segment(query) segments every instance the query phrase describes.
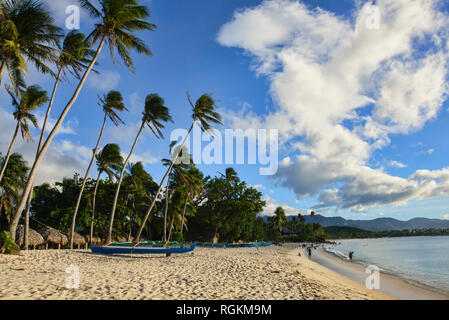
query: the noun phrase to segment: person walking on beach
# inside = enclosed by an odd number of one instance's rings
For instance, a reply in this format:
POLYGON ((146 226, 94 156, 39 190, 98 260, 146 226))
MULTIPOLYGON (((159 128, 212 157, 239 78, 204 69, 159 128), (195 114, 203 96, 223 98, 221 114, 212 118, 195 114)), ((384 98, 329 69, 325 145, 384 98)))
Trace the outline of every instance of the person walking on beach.
POLYGON ((309 257, 311 257, 312 253, 311 247, 309 247, 307 248, 309 257))

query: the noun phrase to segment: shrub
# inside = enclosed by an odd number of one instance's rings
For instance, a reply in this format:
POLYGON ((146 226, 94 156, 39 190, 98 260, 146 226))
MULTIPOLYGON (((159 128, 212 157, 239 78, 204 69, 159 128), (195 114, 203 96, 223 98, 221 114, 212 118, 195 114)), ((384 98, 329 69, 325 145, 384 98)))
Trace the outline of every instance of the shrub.
POLYGON ((19 246, 13 241, 11 237, 7 231, 2 231, 0 234, 0 251, 1 253, 12 254, 19 254, 20 250, 19 246))
POLYGON ((183 234, 181 232, 177 231, 176 230, 173 234, 173 241, 183 242, 184 240, 183 234))

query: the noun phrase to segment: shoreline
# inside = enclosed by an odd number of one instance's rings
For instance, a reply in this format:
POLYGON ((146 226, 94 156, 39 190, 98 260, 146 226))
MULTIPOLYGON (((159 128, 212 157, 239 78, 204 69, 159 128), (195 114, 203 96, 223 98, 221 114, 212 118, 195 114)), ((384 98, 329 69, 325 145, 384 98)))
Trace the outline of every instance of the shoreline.
MULTIPOLYGON (((380 271, 380 286, 379 291, 401 300, 449 300, 449 294, 432 287, 409 280, 393 274, 380 271)), ((312 256, 311 261, 324 267, 346 278, 365 286, 365 282, 369 274, 365 273, 365 268, 363 265, 353 262, 343 260, 319 247, 318 249, 312 251, 312 256)), ((297 248, 299 249, 306 253, 302 248, 297 248)), ((305 258, 309 259, 305 254, 305 258)))
POLYGON ((89 300, 237 300, 381 300, 394 298, 381 292, 371 291, 354 281, 345 278, 303 257, 297 257, 298 250, 295 246, 287 245, 256 248, 196 248, 193 254, 181 254, 168 257, 164 255, 97 255, 85 250, 39 250, 24 252, 19 256, 0 255, 0 264, 2 268, 0 275, 0 300, 8 299, 89 300), (76 290, 66 288, 66 281, 74 269, 69 266, 76 266, 79 271, 80 288, 76 290))

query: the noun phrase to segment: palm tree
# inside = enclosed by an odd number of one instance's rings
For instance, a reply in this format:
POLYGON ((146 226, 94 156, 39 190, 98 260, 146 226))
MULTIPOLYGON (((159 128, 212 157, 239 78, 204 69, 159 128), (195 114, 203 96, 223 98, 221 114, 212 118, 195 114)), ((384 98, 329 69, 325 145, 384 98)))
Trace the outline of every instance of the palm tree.
POLYGON ((128 163, 136 145, 139 137, 146 124, 157 139, 163 137, 161 129, 165 128, 162 122, 173 121, 166 106, 164 106, 164 101, 158 94, 150 94, 146 97, 145 104, 145 109, 143 113, 142 122, 133 144, 127 158, 126 159, 120 175, 112 207, 108 235, 105 243, 110 243, 112 240, 112 231, 115 212, 117 203, 122 180, 128 163))
MULTIPOLYGON (((163 241, 167 241, 167 237, 166 233, 167 229, 167 217, 169 200, 169 196, 170 184, 174 189, 178 186, 182 184, 187 182, 187 178, 186 171, 188 168, 188 164, 182 163, 184 162, 175 163, 168 159, 162 159, 163 166, 168 166, 172 168, 169 172, 167 181, 166 190, 165 203, 164 222, 163 237, 163 241)), ((188 151, 184 148, 176 148, 175 152, 177 152, 181 157, 184 152, 185 155, 188 151)), ((175 156, 172 152, 173 148, 177 141, 172 141, 170 145, 170 153, 173 159, 175 156)), ((173 220, 172 223, 173 226, 173 220)))
MULTIPOLYGON (((99 43, 95 54, 80 80, 74 93, 65 107, 51 132, 44 143, 39 154, 32 167, 24 192, 27 196, 30 191, 37 172, 38 167, 67 114, 76 100, 89 74, 97 60, 106 41, 107 42, 112 56, 116 48, 127 67, 133 70, 132 61, 130 57, 130 50, 133 49, 140 53, 151 55, 150 51, 142 40, 135 36, 133 32, 145 30, 154 30, 156 26, 144 20, 149 17, 150 13, 148 8, 143 5, 139 5, 136 0, 98 0, 102 9, 99 10, 87 0, 79 0, 84 9, 88 11, 91 16, 100 20, 95 26, 94 31, 87 37, 92 44, 99 43)), ((26 202, 26 197, 22 197, 10 225, 10 234, 15 237, 16 228, 26 202)))
POLYGON ((26 90, 20 90, 21 97, 17 96, 13 89, 7 85, 7 90, 12 99, 12 103, 15 108, 14 117, 17 121, 17 124, 8 150, 4 160, 0 174, 0 183, 4 174, 11 152, 12 148, 16 139, 19 129, 21 130, 22 137, 28 141, 31 140, 30 131, 28 120, 36 127, 38 126, 36 117, 30 113, 33 110, 48 101, 47 93, 38 86, 34 85, 26 88, 26 90))
MULTIPOLYGON (((212 124, 221 124, 221 116, 215 111, 216 105, 213 99, 210 94, 204 94, 198 99, 194 105, 191 100, 189 94, 187 94, 187 98, 193 110, 192 115, 193 121, 191 126, 186 136, 180 146, 181 149, 190 135, 194 127, 195 123, 199 122, 199 126, 203 132, 209 132, 213 135, 212 124)), ((180 153, 176 153, 175 157, 172 161, 172 163, 166 172, 160 184, 157 192, 150 206, 138 231, 135 241, 138 242, 139 240, 145 224, 155 204, 161 190, 164 182, 167 177, 173 166, 177 161, 180 153)))
POLYGON ((196 167, 192 166, 187 173, 188 177, 187 182, 184 189, 185 197, 185 202, 182 215, 181 224, 181 234, 183 231, 185 215, 187 207, 189 201, 193 202, 194 199, 199 197, 204 190, 204 181, 201 173, 196 167))
MULTIPOLYGON (((35 158, 37 158, 42 146, 45 135, 47 123, 59 83, 63 74, 65 75, 67 71, 72 74, 75 78, 80 79, 80 72, 84 69, 86 69, 91 60, 91 57, 96 53, 91 48, 91 44, 85 40, 85 35, 74 30, 68 33, 64 39, 62 49, 57 60, 58 71, 44 120, 37 149, 35 158)), ((24 247, 26 250, 28 247, 27 240, 29 215, 31 207, 32 192, 29 192, 27 202, 25 213, 25 225, 24 232, 25 236, 24 247)), ((32 188, 29 190, 33 190, 33 186, 32 188)))
POLYGON ((58 40, 61 36, 61 29, 54 25, 54 20, 45 6, 41 3, 35 0, 5 0, 0 2, 0 84, 5 69, 8 70, 13 87, 17 91, 19 87, 24 87, 23 75, 27 72, 26 60, 31 61, 40 72, 54 74, 45 62, 55 61, 55 51, 54 46, 57 46, 58 40))
POLYGON ((14 206, 19 200, 21 191, 25 185, 27 176, 27 173, 29 169, 26 164, 21 155, 17 153, 13 153, 10 157, 9 161, 6 167, 3 178, 0 183, 0 188, 1 192, 0 197, 0 213, 4 211, 8 223, 11 218, 10 218, 14 211, 14 206))
POLYGON ((92 210, 90 230, 90 240, 92 246, 93 229, 95 216, 95 212, 96 196, 98 187, 102 173, 106 173, 111 181, 112 181, 114 177, 118 178, 116 172, 122 169, 123 163, 123 158, 121 155, 120 148, 118 144, 106 144, 103 148, 96 156, 96 161, 98 173, 92 199, 92 210))
POLYGON ((281 233, 282 231, 282 226, 288 222, 287 217, 286 217, 284 209, 281 207, 277 207, 274 213, 274 215, 272 219, 273 224, 278 228, 281 233))
POLYGON ((72 218, 72 222, 70 235, 70 248, 73 249, 73 236, 75 229, 76 218, 81 200, 91 167, 95 159, 102 137, 106 122, 108 118, 117 126, 121 123, 124 124, 121 118, 118 116, 117 111, 121 111, 128 110, 125 106, 123 102, 123 98, 120 92, 116 91, 110 91, 107 95, 103 95, 100 101, 99 105, 102 106, 103 110, 105 114, 99 136, 97 142, 96 146, 93 150, 92 157, 85 174, 75 207, 72 218))

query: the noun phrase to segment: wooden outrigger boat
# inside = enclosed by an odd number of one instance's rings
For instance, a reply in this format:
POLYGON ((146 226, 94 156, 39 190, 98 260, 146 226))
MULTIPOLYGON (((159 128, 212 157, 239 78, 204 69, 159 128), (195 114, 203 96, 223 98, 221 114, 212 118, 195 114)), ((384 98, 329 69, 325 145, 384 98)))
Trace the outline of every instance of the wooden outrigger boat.
POLYGON ((138 243, 129 243, 131 242, 119 243, 115 242, 107 245, 101 246, 92 246, 90 250, 94 253, 103 254, 164 254, 168 255, 175 254, 191 252, 196 248, 196 244, 170 243, 144 243, 146 242, 138 243))

